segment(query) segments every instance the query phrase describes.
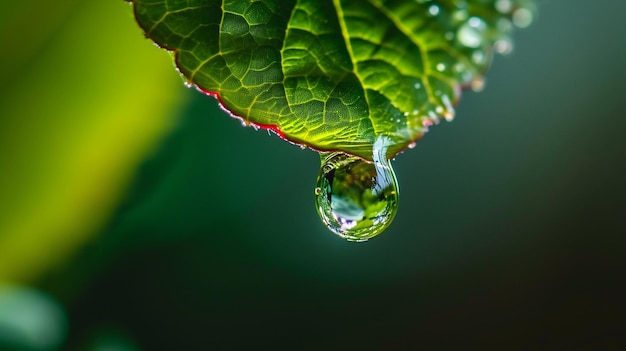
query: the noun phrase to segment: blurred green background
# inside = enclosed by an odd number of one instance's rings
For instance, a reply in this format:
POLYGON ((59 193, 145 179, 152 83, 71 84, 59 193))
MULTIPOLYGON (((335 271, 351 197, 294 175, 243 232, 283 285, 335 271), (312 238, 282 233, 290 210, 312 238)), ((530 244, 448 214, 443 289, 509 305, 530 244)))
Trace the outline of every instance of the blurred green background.
POLYGON ((626 347, 625 325, 626 231, 626 119, 621 105, 626 74, 626 2, 618 0, 539 0, 539 15, 531 27, 516 33, 513 54, 496 57, 482 93, 465 92, 453 123, 442 123, 393 162, 400 185, 400 211, 388 231, 366 243, 346 243, 325 230, 313 208, 313 189, 319 166, 318 154, 291 145, 266 132, 244 127, 221 111, 214 99, 184 87, 167 53, 151 45, 134 23, 129 5, 121 1, 41 1, 0 3, 0 260, 0 350, 184 350, 207 349, 447 349, 457 346, 472 349, 618 349, 626 347))

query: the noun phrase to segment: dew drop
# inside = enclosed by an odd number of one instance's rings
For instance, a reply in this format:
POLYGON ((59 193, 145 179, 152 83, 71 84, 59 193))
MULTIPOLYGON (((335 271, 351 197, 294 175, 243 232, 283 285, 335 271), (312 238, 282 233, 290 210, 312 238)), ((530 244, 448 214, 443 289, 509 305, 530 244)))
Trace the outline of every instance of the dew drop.
POLYGON ((470 88, 475 92, 480 92, 484 90, 485 84, 485 79, 482 75, 478 75, 474 77, 470 83, 470 88))
POLYGON ((433 16, 437 16, 439 14, 440 10, 439 6, 435 5, 431 5, 428 9, 429 14, 433 16))
POLYGON ((507 38, 505 39, 501 39, 497 40, 494 44, 494 48, 497 53, 505 55, 511 53, 513 49, 513 44, 511 40, 507 38))
POLYGON ((358 157, 338 152, 321 154, 322 167, 317 179, 315 203, 317 211, 322 221, 329 230, 346 240, 358 242, 367 240, 383 232, 389 225, 397 212, 398 200, 398 185, 392 168, 385 154, 386 148, 379 152, 374 152, 374 162, 365 161, 358 157))
POLYGON ((458 11, 454 11, 452 15, 453 19, 459 22, 465 21, 467 19, 468 15, 467 11, 463 10, 456 10, 458 11))
POLYGON ((484 53, 483 52, 479 50, 475 50, 472 54, 472 61, 475 63, 480 65, 485 63, 486 62, 486 58, 484 53))
POLYGON ((477 17, 472 17, 468 20, 468 24, 472 27, 477 29, 481 31, 485 29, 486 28, 486 24, 481 18, 477 17))
POLYGON ((442 97, 442 101, 445 107, 442 112, 443 115, 445 120, 450 122, 454 119, 455 113, 454 107, 453 107, 449 97, 447 95, 443 95, 442 97))
POLYGON ((511 0, 497 0, 495 3, 495 9, 501 13, 508 13, 512 10, 513 6, 513 4, 511 0))
POLYGON ((463 45, 470 48, 476 48, 480 46, 482 42, 482 38, 481 33, 479 29, 475 27, 470 25, 469 23, 465 23, 464 25, 459 28, 457 35, 457 40, 463 45))
POLYGON ((529 26, 532 22, 533 20, 533 15, 531 11, 525 8, 518 8, 513 14, 513 22, 517 27, 521 28, 525 28, 529 26))
POLYGON ((414 141, 410 143, 409 142, 408 147, 410 149, 414 149, 416 146, 416 142, 414 141))

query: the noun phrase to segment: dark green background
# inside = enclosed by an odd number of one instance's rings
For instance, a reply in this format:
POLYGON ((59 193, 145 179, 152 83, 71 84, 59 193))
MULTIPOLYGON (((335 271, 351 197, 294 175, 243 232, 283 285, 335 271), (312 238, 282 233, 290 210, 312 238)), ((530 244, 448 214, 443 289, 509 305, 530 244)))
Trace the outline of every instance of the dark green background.
POLYGON ((544 1, 538 1, 539 16, 530 28, 515 33, 515 51, 507 57, 498 56, 487 75, 486 89, 478 94, 466 91, 459 105, 456 121, 433 127, 425 137, 393 162, 400 185, 400 209, 394 223, 384 234, 364 244, 347 243, 329 233, 318 219, 313 204, 313 187, 319 167, 318 154, 291 145, 265 132, 243 127, 220 110, 215 100, 190 89, 191 103, 181 114, 178 126, 139 171, 131 189, 106 229, 83 249, 67 269, 50 274, 41 284, 67 307, 70 318, 69 350, 85 344, 101 333, 113 333, 145 350, 242 349, 280 348, 299 349, 439 349, 448 347, 515 349, 606 349, 626 345, 624 288, 626 261, 626 191, 624 169, 626 120, 623 107, 626 55, 626 2, 619 0, 544 1))

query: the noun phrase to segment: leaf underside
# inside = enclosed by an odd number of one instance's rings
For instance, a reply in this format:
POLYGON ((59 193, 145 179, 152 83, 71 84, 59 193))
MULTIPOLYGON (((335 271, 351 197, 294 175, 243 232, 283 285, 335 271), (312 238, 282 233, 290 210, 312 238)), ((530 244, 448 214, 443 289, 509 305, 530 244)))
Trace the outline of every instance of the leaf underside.
POLYGON ((137 21, 148 37, 160 46, 174 52, 177 67, 187 80, 204 92, 217 94, 225 107, 248 124, 272 129, 289 141, 323 151, 341 151, 369 159, 382 147, 388 158, 392 157, 420 137, 430 125, 443 118, 451 120, 454 115, 453 107, 460 95, 461 88, 480 81, 491 60, 495 45, 507 50, 515 13, 521 9, 532 14, 530 0, 237 0, 132 0, 137 21))

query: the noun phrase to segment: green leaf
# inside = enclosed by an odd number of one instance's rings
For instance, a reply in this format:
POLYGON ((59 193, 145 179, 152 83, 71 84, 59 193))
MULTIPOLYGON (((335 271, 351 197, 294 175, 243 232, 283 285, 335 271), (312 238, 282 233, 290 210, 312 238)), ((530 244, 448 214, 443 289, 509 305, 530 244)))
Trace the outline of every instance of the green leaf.
POLYGON ((246 124, 271 129, 290 141, 324 151, 342 151, 371 160, 375 142, 383 142, 388 157, 395 155, 423 135, 429 126, 443 117, 450 121, 454 115, 453 106, 459 98, 461 88, 479 82, 490 61, 494 47, 504 52, 510 48, 510 34, 514 24, 528 25, 534 12, 530 0, 225 0, 132 0, 137 20, 148 36, 159 45, 174 52, 176 64, 189 83, 206 92, 218 95, 223 105, 246 124))

